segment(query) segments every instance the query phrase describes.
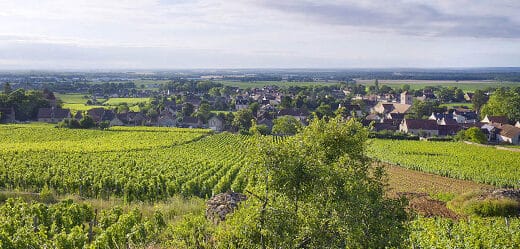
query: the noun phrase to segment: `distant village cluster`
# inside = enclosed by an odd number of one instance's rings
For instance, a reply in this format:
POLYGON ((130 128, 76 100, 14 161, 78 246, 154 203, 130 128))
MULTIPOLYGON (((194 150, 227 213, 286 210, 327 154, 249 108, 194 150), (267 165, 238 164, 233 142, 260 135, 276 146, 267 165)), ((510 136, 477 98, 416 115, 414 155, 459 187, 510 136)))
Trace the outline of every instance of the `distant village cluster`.
MULTIPOLYGON (((331 117, 340 115, 345 120, 355 118, 371 129, 373 133, 398 134, 425 138, 444 137, 452 137, 461 131, 475 127, 485 134, 488 143, 492 144, 507 143, 520 144, 520 120, 510 120, 504 115, 482 115, 477 107, 470 108, 462 105, 441 108, 439 104, 446 101, 447 96, 439 96, 444 89, 435 92, 431 89, 413 90, 408 88, 395 90, 385 86, 367 87, 357 84, 340 84, 332 86, 297 87, 283 87, 271 86, 243 89, 210 82, 191 82, 177 83, 173 82, 162 86, 157 85, 157 91, 146 91, 144 96, 152 97, 150 103, 137 111, 116 107, 97 107, 73 113, 70 109, 61 108, 60 102, 52 91, 44 90, 42 97, 49 105, 37 108, 34 117, 25 120, 52 123, 58 123, 73 120, 79 121, 88 117, 95 124, 108 126, 153 126, 199 128, 208 128, 218 132, 226 131, 247 133, 252 126, 259 127, 262 134, 288 134, 286 126, 294 126, 294 121, 304 126, 313 118, 331 117), (286 117, 282 122, 281 117, 286 117)), ((120 88, 114 87, 107 91, 91 91, 87 102, 92 103, 98 98, 103 98, 137 96, 132 84, 120 88)), ((18 122, 16 106, 7 106, 3 105, 0 109, 1 120, 4 124, 18 122)), ((454 95, 466 103, 473 103, 474 94, 456 89, 454 95)), ((490 92, 485 92, 485 101, 481 105, 489 99, 490 92)))

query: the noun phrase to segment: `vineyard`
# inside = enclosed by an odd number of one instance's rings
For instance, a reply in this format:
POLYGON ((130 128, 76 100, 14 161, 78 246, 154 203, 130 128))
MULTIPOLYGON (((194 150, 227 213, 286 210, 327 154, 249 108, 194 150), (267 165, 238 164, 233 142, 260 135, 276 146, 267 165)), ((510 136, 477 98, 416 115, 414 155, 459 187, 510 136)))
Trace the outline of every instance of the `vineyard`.
MULTIPOLYGON (((215 194, 230 190, 241 192, 254 186, 256 182, 253 164, 258 143, 276 143, 284 140, 280 137, 256 137, 226 133, 213 135, 210 130, 148 127, 113 127, 107 130, 90 130, 60 129, 48 124, 32 124, 28 125, 0 125, 0 189, 8 193, 13 192, 40 193, 47 190, 58 196, 74 195, 85 200, 118 200, 126 206, 144 202, 153 206, 172 197, 189 198, 196 196, 206 199, 215 194)), ((183 226, 195 226, 197 230, 208 227, 203 216, 183 218, 187 223, 171 223, 179 217, 167 218, 159 211, 144 216, 142 210, 124 210, 118 206, 97 210, 87 203, 68 200, 51 204, 46 204, 18 199, 2 200, 0 207, 0 248, 119 248, 150 245, 171 240, 178 241, 165 247, 187 247, 194 235, 183 226), (180 242, 174 237, 163 238, 164 234, 184 234, 180 242)), ((499 186, 520 186, 519 153, 458 143, 410 141, 370 140, 369 155, 380 160, 408 168, 461 179, 467 179, 499 186)), ((407 244, 411 248, 517 248, 520 244, 520 218, 481 218, 471 217, 455 221, 443 218, 417 218, 410 222, 407 244)))
POLYGON ((379 160, 411 169, 417 170, 464 180, 472 180, 477 182, 489 184, 501 187, 520 187, 520 153, 487 147, 483 147, 461 143, 451 142, 436 142, 391 140, 372 140, 369 152, 370 156, 379 160))
POLYGON ((242 190, 248 183, 248 178, 246 153, 249 137, 227 134, 208 136, 208 130, 175 129, 167 128, 115 128, 107 131, 59 129, 46 125, 6 126, 0 132, 4 138, 0 150, 0 187, 7 190, 17 190, 38 192, 46 186, 59 194, 76 194, 84 197, 98 198, 122 197, 128 202, 139 200, 152 202, 176 195, 207 197, 229 189, 242 190))
POLYGON ((439 218, 419 218, 411 222, 410 240, 411 248, 421 249, 432 248, 518 248, 520 245, 520 218, 481 218, 473 217, 466 220, 454 221, 449 219, 439 218))

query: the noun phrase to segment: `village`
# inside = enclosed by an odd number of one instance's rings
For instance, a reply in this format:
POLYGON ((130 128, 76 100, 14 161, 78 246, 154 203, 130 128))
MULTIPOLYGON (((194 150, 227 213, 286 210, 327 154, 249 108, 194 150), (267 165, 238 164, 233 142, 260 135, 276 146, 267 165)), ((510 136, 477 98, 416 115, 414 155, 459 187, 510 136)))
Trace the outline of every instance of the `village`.
MULTIPOLYGON (((176 84, 170 84, 156 91, 140 90, 152 99, 147 106, 142 105, 140 111, 130 110, 124 103, 120 106, 100 107, 96 106, 83 111, 74 111, 61 107, 62 101, 52 92, 44 90, 44 98, 50 105, 36 109, 36 116, 28 121, 59 123, 65 120, 80 120, 87 116, 97 125, 110 126, 151 126, 197 128, 208 128, 218 132, 226 131, 247 133, 254 123, 265 134, 286 135, 281 128, 272 131, 279 117, 289 117, 294 124, 294 119, 304 126, 314 117, 320 118, 341 115, 344 120, 355 118, 371 129, 374 134, 383 134, 392 138, 406 136, 413 138, 451 138, 462 130, 477 127, 484 133, 489 144, 507 143, 516 145, 520 143, 520 120, 510 120, 504 115, 482 115, 474 108, 470 108, 475 93, 466 92, 460 105, 453 105, 440 109, 439 104, 444 97, 435 94, 432 89, 427 88, 420 90, 392 89, 384 85, 380 87, 387 90, 378 93, 373 86, 367 87, 352 84, 318 87, 296 87, 284 88, 276 86, 243 89, 238 87, 230 87, 208 82, 204 82, 188 90, 176 84), (416 106, 430 103, 430 108, 420 108, 416 106)), ((139 91, 113 88, 109 96, 103 96, 103 92, 93 92, 87 103, 95 103, 97 98, 124 97, 140 96, 139 91)), ((19 121, 14 107, 2 107, 0 110, 2 123, 14 123, 19 121)), ((286 119, 278 121, 278 126, 291 125, 286 119)), ((455 89, 460 100, 462 91, 455 89)), ((486 100, 490 98, 487 93, 486 100)))

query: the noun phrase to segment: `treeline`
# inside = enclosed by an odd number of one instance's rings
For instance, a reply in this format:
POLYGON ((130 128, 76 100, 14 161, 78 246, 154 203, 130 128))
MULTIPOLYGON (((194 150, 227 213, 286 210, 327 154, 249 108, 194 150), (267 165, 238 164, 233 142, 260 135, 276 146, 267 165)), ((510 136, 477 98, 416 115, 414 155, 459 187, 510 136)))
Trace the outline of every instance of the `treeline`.
POLYGON ((50 103, 46 96, 45 92, 39 91, 27 91, 23 89, 18 89, 12 92, 8 84, 4 85, 4 89, 3 93, 0 93, 0 108, 13 108, 15 111, 15 119, 20 121, 24 121, 33 120, 37 118, 39 108, 50 107, 50 103))

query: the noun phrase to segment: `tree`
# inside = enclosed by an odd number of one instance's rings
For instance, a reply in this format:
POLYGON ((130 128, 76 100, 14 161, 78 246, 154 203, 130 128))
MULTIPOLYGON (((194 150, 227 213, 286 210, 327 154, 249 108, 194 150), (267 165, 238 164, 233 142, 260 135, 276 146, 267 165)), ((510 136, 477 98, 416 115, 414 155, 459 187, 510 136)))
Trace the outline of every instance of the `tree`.
POLYGON ((478 113, 480 112, 480 110, 484 104, 488 101, 488 97, 484 94, 484 91, 480 90, 475 90, 475 91, 471 100, 471 101, 473 105, 473 109, 478 113))
POLYGON ((415 100, 412 106, 411 107, 409 117, 415 119, 421 119, 431 115, 434 112, 443 112, 444 110, 440 107, 438 102, 434 101, 425 101, 415 100))
POLYGON ((256 170, 257 183, 248 189, 249 197, 241 207, 216 229, 215 239, 218 248, 396 248, 401 246, 406 237, 405 223, 407 216, 403 208, 405 203, 403 199, 389 199, 384 196, 383 168, 372 164, 366 155, 368 136, 368 130, 354 120, 344 122, 337 117, 328 122, 316 119, 300 133, 276 143, 268 143, 264 138, 258 137, 260 149, 254 155, 259 159, 251 170, 256 170))
POLYGON ((322 104, 316 109, 316 113, 319 118, 328 117, 330 117, 334 115, 334 114, 330 105, 324 103, 320 103, 322 104))
POLYGON ((79 122, 80 127, 84 129, 88 129, 96 126, 96 125, 93 119, 88 115, 84 115, 82 119, 79 122))
POLYGON ((4 83, 3 88, 3 93, 7 95, 11 93, 12 89, 9 83, 5 82, 7 83, 4 83))
POLYGON ((481 118, 487 115, 494 116, 505 116, 511 121, 516 121, 520 120, 520 93, 517 91, 520 91, 520 87, 513 89, 497 89, 490 97, 488 102, 482 107, 481 112, 481 118))
POLYGON ((202 102, 194 116, 198 117, 204 123, 206 123, 211 116, 211 107, 207 102, 205 103, 202 102))
POLYGON ((232 122, 232 126, 235 127, 237 131, 243 130, 248 131, 252 124, 251 121, 253 117, 251 110, 247 109, 242 109, 238 111, 237 111, 232 122))
POLYGON ((482 144, 486 144, 487 143, 487 139, 485 135, 482 131, 482 130, 476 127, 471 127, 470 129, 464 130, 459 131, 456 136, 456 140, 463 141, 467 140, 476 143, 482 144))
POLYGON ((193 104, 186 102, 182 105, 182 107, 181 112, 183 116, 184 117, 191 116, 193 114, 194 110, 195 109, 193 104))
POLYGON ((301 122, 299 120, 292 116, 283 116, 278 118, 273 121, 274 124, 272 129, 272 133, 278 135, 295 135, 302 126, 301 122))
POLYGON ((258 102, 252 102, 248 107, 251 111, 254 117, 255 116, 256 118, 259 108, 260 110, 260 106, 258 102))
POLYGON ((282 108, 291 108, 292 106, 292 98, 289 96, 282 96, 280 104, 281 109, 282 108))

